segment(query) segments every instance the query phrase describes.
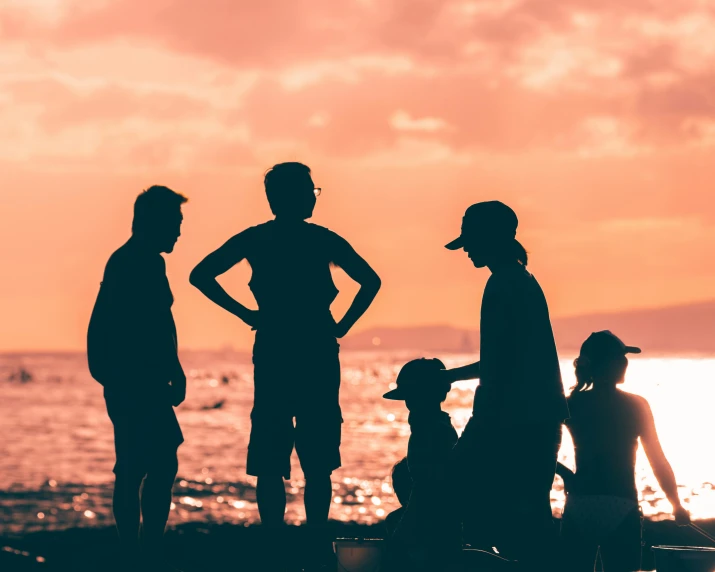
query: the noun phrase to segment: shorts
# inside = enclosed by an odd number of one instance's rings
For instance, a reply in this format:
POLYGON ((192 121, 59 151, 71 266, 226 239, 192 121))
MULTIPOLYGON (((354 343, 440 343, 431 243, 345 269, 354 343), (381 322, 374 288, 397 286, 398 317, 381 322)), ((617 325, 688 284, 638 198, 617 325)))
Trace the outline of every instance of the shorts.
POLYGON ((138 476, 148 474, 151 469, 175 463, 177 448, 185 441, 173 408, 170 404, 162 404, 151 407, 146 405, 130 407, 107 400, 107 409, 114 428, 116 460, 114 474, 138 476))
POLYGON ((341 466, 340 450, 342 418, 339 400, 340 372, 339 353, 334 345, 325 351, 291 352, 275 355, 261 355, 254 351, 254 405, 251 415, 252 427, 248 449, 247 474, 255 476, 281 476, 289 480, 291 470, 290 457, 295 446, 304 475, 328 474, 341 466))
POLYGON ((561 524, 561 532, 565 555, 566 569, 570 572, 592 572, 598 554, 600 555, 605 570, 616 572, 628 572, 641 569, 642 557, 642 515, 636 501, 632 501, 636 505, 625 517, 618 515, 618 523, 608 535, 593 534, 591 527, 580 526, 574 519, 568 517, 569 506, 565 511, 561 524))

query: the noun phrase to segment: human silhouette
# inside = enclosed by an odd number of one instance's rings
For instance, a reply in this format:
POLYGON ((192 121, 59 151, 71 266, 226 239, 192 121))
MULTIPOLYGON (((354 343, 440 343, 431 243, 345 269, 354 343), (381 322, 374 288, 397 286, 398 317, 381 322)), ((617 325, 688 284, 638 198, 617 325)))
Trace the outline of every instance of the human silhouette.
POLYGON ((409 566, 409 555, 402 544, 394 539, 394 535, 407 508, 412 490, 412 480, 410 475, 407 457, 405 456, 393 466, 391 473, 392 488, 401 506, 388 514, 384 521, 386 545, 383 567, 385 572, 406 570, 409 566))
POLYGON ((513 210, 501 202, 489 201, 470 206, 464 216, 460 236, 446 246, 451 250, 464 249, 476 268, 488 268, 491 272, 482 300, 480 335, 481 339, 480 362, 442 372, 446 381, 481 378, 475 394, 473 414, 455 448, 456 471, 461 480, 467 507, 465 511, 465 535, 472 543, 489 548, 495 545, 503 556, 519 561, 522 570, 536 571, 556 569, 556 538, 550 507, 550 494, 561 436, 561 424, 568 414, 546 299, 538 282, 527 270, 527 253, 516 237, 518 219, 513 210))
POLYGON ((436 570, 449 571, 461 570, 461 552, 462 548, 461 527, 455 498, 450 495, 451 485, 449 470, 451 452, 458 438, 450 416, 440 408, 451 388, 450 384, 441 379, 438 375, 446 366, 439 360, 418 359, 408 362, 401 370, 397 379, 397 387, 383 396, 387 399, 404 401, 409 413, 408 421, 411 432, 408 444, 407 462, 412 483, 412 488, 407 506, 390 542, 398 548, 392 552, 405 552, 405 558, 399 570, 432 571, 436 570))
POLYGON ((567 498, 562 524, 562 536, 567 556, 567 570, 575 572, 592 571, 599 549, 604 568, 608 572, 623 572, 641 569, 641 518, 634 472, 639 438, 658 481, 673 506, 677 524, 688 524, 689 517, 679 500, 675 477, 660 445, 650 407, 644 398, 623 391, 617 387, 624 382, 628 363, 626 354, 642 352, 639 348, 626 345, 609 330, 592 333, 583 344, 575 364, 577 383, 568 399, 571 416, 566 424, 575 444, 576 473, 559 463, 557 470, 564 480, 567 498))
POLYGON ((305 477, 305 506, 308 525, 317 538, 323 536, 332 498, 331 472, 340 467, 341 413, 339 401, 340 371, 338 339, 343 337, 370 306, 380 287, 380 279, 364 259, 339 234, 306 221, 312 216, 320 190, 315 188, 309 167, 300 163, 281 163, 269 170, 264 178, 265 192, 275 219, 247 229, 233 237, 198 264, 191 274, 191 282, 210 299, 256 330, 253 354, 254 370, 254 405, 251 415, 252 425, 246 472, 257 477, 257 501, 262 524, 276 528, 283 524, 286 501, 283 479, 290 478, 290 456, 295 445, 305 477), (258 310, 250 309, 230 296, 215 279, 245 259, 251 265, 252 275, 249 285, 258 305, 258 310), (330 308, 338 292, 331 275, 330 266, 341 267, 361 288, 343 318, 336 322, 330 308))
POLYGON ((113 509, 126 570, 174 570, 162 560, 162 540, 171 505, 172 489, 178 468, 177 448, 184 440, 173 408, 185 401, 186 379, 178 357, 176 329, 171 310, 173 298, 167 278, 162 253, 171 253, 179 236, 182 219, 181 205, 188 199, 166 187, 152 186, 138 196, 135 203, 131 238, 109 258, 90 321, 87 342, 88 363, 92 376, 103 385, 108 414, 114 426, 116 458, 113 509))
POLYGON ((408 504, 412 489, 412 480, 409 469, 407 457, 405 456, 393 466, 391 473, 392 488, 400 504, 400 507, 388 514, 385 518, 385 526, 388 539, 393 535, 401 519, 408 504))

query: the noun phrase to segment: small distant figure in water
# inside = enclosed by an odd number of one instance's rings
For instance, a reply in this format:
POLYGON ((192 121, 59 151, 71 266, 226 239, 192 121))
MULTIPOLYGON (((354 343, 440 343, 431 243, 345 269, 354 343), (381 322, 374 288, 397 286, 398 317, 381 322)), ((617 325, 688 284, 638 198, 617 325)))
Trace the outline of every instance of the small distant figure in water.
POLYGON ((450 416, 440 408, 451 388, 451 384, 442 380, 438 373, 446 368, 441 361, 436 359, 418 359, 407 363, 401 370, 397 379, 397 388, 383 395, 386 399, 403 400, 410 413, 408 419, 411 431, 408 444, 407 463, 412 486, 408 503, 390 542, 398 553, 404 550, 408 561, 402 570, 428 571, 440 570, 445 571, 461 570, 462 536, 456 497, 452 498, 450 492, 453 488, 452 477, 449 473, 451 452, 458 439, 457 432, 452 425, 450 416))
POLYGON ((576 473, 559 463, 557 473, 563 478, 567 497, 562 523, 562 533, 567 559, 568 572, 592 572, 599 550, 605 572, 623 572, 641 569, 641 516, 635 479, 636 452, 639 438, 658 481, 673 507, 677 524, 685 525, 690 522, 689 516, 679 499, 674 473, 661 448, 650 406, 644 398, 621 390, 618 386, 624 382, 628 363, 627 354, 642 352, 639 348, 626 345, 608 330, 592 334, 583 344, 575 364, 577 383, 568 399, 571 418, 565 422, 574 441, 576 473))
POLYGON ((380 278, 344 238, 324 227, 306 222, 312 216, 321 189, 315 187, 309 167, 300 163, 281 163, 269 170, 264 179, 266 195, 275 219, 244 230, 206 257, 192 272, 190 280, 208 298, 243 321, 256 331, 253 353, 254 371, 254 406, 251 414, 252 426, 248 450, 247 473, 257 477, 257 502, 262 523, 268 527, 283 527, 286 502, 284 479, 290 479, 290 458, 295 445, 305 477, 305 506, 308 525, 327 552, 333 553, 327 538, 327 521, 332 499, 331 473, 341 466, 340 449, 342 416, 339 401, 340 371, 338 339, 343 337, 370 306, 380 287, 380 278), (250 285, 259 309, 251 310, 230 296, 215 278, 246 259, 253 270, 250 285), (331 274, 331 266, 341 267, 361 288, 343 318, 336 322, 330 308, 338 293, 331 274))
POLYGON ((186 378, 178 357, 177 334, 171 310, 173 301, 162 253, 171 253, 178 239, 183 218, 180 206, 188 199, 166 187, 154 186, 139 195, 135 203, 131 238, 109 258, 89 325, 87 348, 90 373, 103 386, 107 409, 114 426, 116 458, 113 509, 127 570, 175 570, 163 561, 162 552, 163 537, 170 510, 173 486, 178 469, 177 450, 184 439, 173 408, 185 401, 186 378))

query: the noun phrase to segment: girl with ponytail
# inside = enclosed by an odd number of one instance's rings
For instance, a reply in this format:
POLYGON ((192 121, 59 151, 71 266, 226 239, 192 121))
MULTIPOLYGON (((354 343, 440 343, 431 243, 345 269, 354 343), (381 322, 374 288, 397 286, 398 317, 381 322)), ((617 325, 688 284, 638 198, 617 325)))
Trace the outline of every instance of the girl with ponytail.
POLYGON ((579 356, 574 363, 577 382, 568 399, 570 418, 565 422, 575 444, 576 472, 559 463, 556 472, 563 478, 567 499, 562 521, 562 534, 566 551, 566 569, 570 572, 592 572, 599 551, 605 572, 617 572, 641 569, 641 519, 634 473, 637 447, 640 439, 658 481, 672 505, 678 524, 688 524, 689 517, 679 500, 674 474, 660 446, 651 410, 645 398, 619 390, 618 386, 624 382, 628 364, 627 353, 641 353, 639 348, 628 346, 608 330, 592 334, 583 344, 579 356))
POLYGON ((461 481, 465 500, 464 525, 466 540, 485 546, 496 546, 502 556, 519 562, 525 570, 556 570, 557 535, 551 516, 550 495, 561 438, 562 423, 568 414, 546 298, 536 278, 527 271, 528 253, 516 237, 518 219, 513 210, 499 200, 473 204, 464 214, 461 235, 446 246, 452 250, 463 249, 476 268, 488 268, 491 273, 482 298, 480 337, 480 362, 443 372, 446 381, 480 378, 475 395, 473 413, 455 449, 455 477, 461 481), (496 482, 505 495, 493 494, 496 482))

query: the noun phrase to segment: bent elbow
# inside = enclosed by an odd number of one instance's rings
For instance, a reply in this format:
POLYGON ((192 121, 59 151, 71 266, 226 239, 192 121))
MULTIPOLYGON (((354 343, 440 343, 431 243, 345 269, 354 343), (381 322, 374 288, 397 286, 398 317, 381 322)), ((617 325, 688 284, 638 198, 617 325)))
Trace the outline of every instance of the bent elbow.
POLYGON ((380 289, 382 285, 382 281, 380 277, 376 274, 374 274, 374 275, 371 279, 368 284, 368 286, 372 292, 376 295, 380 289))
POLYGON ((190 284, 197 288, 198 288, 200 291, 205 283, 205 277, 197 266, 190 274, 189 279, 190 284))

